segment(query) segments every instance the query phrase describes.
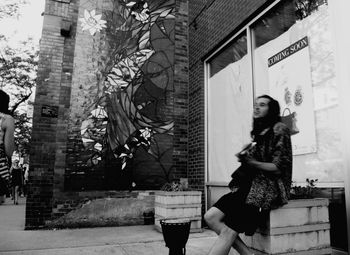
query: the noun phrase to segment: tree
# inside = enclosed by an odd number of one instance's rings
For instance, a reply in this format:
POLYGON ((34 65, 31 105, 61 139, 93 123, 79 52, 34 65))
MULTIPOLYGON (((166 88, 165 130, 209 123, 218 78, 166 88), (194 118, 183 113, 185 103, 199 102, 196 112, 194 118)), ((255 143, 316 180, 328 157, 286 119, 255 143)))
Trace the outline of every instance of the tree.
MULTIPOLYGON (((21 157, 25 157, 28 155, 31 135, 32 120, 27 111, 29 101, 34 91, 36 84, 36 75, 38 60, 38 48, 34 43, 32 38, 28 38, 28 40, 18 43, 18 46, 14 47, 9 43, 9 39, 4 35, 0 33, 0 88, 7 92, 10 96, 11 100, 10 105, 10 113, 15 117, 15 142, 17 154, 21 157)), ((0 2, 0 19, 9 17, 16 18, 20 17, 18 11, 21 5, 27 2, 23 0, 6 0, 0 2)))
MULTIPOLYGON (((31 41, 21 43, 22 47, 18 49, 11 48, 10 46, 4 46, 0 51, 0 88, 7 92, 11 96, 10 109, 10 113, 15 117, 15 138, 16 150, 19 155, 22 156, 28 155, 31 133, 31 119, 28 115, 26 107, 29 99, 32 95, 36 84, 36 74, 38 59, 38 51, 31 45, 31 41)), ((3 37, 4 43, 7 39, 3 37)))
POLYGON ((19 11, 20 5, 25 4, 28 2, 25 0, 1 0, 0 5, 0 19, 1 19, 9 17, 14 17, 18 18, 19 16, 19 11))

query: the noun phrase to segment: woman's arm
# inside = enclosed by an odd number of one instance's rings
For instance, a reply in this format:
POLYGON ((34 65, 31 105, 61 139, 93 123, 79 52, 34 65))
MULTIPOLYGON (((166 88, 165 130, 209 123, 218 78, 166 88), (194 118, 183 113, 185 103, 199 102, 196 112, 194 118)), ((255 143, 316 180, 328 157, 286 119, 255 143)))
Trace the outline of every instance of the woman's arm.
POLYGON ((3 123, 4 128, 5 132, 4 139, 5 150, 7 157, 11 158, 14 150, 14 121, 13 117, 9 116, 8 116, 3 123))
POLYGON ((280 174, 281 172, 274 163, 266 162, 261 162, 251 158, 248 158, 245 162, 247 165, 257 170, 265 171, 268 172, 276 174, 280 174))
POLYGON ((278 175, 285 171, 289 171, 291 167, 292 157, 292 152, 290 136, 288 128, 284 124, 280 123, 274 126, 273 132, 274 132, 271 151, 271 162, 264 162, 258 161, 250 155, 246 155, 246 157, 240 158, 240 162, 248 164, 247 165, 254 169, 263 171, 278 175))

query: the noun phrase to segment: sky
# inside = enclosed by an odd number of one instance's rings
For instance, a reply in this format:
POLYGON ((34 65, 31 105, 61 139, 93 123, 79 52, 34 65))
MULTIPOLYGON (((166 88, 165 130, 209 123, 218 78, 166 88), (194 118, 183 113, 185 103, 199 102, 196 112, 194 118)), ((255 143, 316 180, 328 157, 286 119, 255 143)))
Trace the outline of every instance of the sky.
MULTIPOLYGON (((10 41, 15 44, 19 41, 25 40, 29 37, 33 37, 35 43, 38 44, 41 36, 43 19, 42 13, 44 12, 45 0, 27 0, 28 4, 22 5, 19 11, 21 15, 17 18, 8 18, 0 20, 1 35, 3 34, 10 38, 10 41)), ((10 1, 12 0, 5 0, 10 1)))
MULTIPOLYGON (((42 14, 45 8, 45 0, 26 0, 27 4, 21 4, 19 11, 20 15, 17 17, 4 18, 0 19, 0 34, 5 35, 9 40, 9 45, 14 48, 19 48, 22 46, 18 43, 21 41, 27 41, 28 37, 32 37, 34 43, 37 48, 39 47, 39 41, 41 37, 42 30, 43 24, 43 18, 42 14)), ((13 2, 13 0, 0 0, 2 4, 9 2, 13 2)), ((28 111, 32 112, 32 109, 27 109, 27 105, 21 105, 28 111)), ((35 93, 33 93, 31 100, 33 102, 35 93)))

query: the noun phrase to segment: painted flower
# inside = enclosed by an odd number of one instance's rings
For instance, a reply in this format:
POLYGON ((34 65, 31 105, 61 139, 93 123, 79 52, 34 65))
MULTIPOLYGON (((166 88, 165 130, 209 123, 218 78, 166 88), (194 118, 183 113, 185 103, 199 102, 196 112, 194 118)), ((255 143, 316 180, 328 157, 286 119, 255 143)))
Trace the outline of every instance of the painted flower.
POLYGON ((141 135, 145 140, 148 140, 151 136, 151 131, 150 129, 146 127, 145 129, 140 129, 141 135))
POLYGON ((98 143, 96 143, 94 147, 97 151, 102 151, 102 144, 98 143))
POLYGON ((97 15, 95 14, 95 10, 89 11, 85 10, 84 13, 84 17, 82 18, 80 18, 82 29, 83 31, 88 30, 89 30, 90 34, 93 35, 97 32, 101 31, 104 28, 106 28, 106 24, 105 26, 106 21, 101 19, 102 15, 101 14, 97 15))
POLYGON ((94 118, 101 119, 108 118, 106 111, 105 112, 104 107, 100 106, 99 107, 98 105, 96 109, 91 111, 91 116, 96 117, 94 118))
POLYGON ((141 129, 136 131, 128 140, 124 146, 122 148, 115 152, 114 156, 120 159, 122 165, 121 169, 124 170, 128 163, 130 159, 132 159, 138 147, 143 146, 143 147, 148 149, 149 148, 151 143, 150 140, 152 134, 152 130, 146 127, 145 129, 141 129))
POLYGON ((106 133, 106 128, 108 121, 108 117, 104 107, 98 105, 96 109, 92 110, 86 119, 82 123, 80 129, 81 136, 83 144, 86 150, 93 152, 93 155, 91 159, 91 165, 97 165, 102 159, 101 157, 103 149, 103 145, 102 145, 104 137, 106 133))
POLYGON ((129 3, 126 6, 131 8, 131 15, 135 17, 135 19, 142 22, 142 23, 146 23, 149 18, 150 11, 149 11, 147 3, 143 1, 137 2, 133 1, 129 3))
POLYGON ((126 58, 121 60, 113 66, 112 70, 108 74, 107 76, 106 93, 111 93, 117 91, 126 87, 140 74, 140 69, 143 65, 146 60, 151 57, 154 52, 155 51, 146 49, 137 52, 126 58))
POLYGON ((130 58, 126 58, 115 65, 112 69, 107 76, 107 82, 108 82, 106 87, 107 89, 107 93, 111 93, 114 91, 116 91, 126 87, 131 83, 139 69, 135 64, 130 58))

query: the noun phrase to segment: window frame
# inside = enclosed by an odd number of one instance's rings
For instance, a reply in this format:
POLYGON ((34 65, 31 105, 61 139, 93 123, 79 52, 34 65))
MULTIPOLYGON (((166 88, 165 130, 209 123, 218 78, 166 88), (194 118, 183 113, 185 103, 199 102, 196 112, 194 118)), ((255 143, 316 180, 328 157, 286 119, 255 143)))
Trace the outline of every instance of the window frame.
MULTIPOLYGON (((282 0, 275 0, 275 1, 250 21, 241 29, 234 34, 225 42, 221 45, 207 57, 204 61, 204 87, 205 115, 204 113, 205 121, 204 119, 205 127, 204 126, 205 137, 204 141, 205 147, 205 183, 205 196, 207 197, 208 190, 209 186, 213 186, 222 187, 228 184, 224 182, 211 182, 208 180, 209 176, 208 159, 208 97, 209 99, 208 90, 210 73, 210 60, 214 57, 223 49, 229 44, 233 42, 240 35, 245 32, 247 37, 247 54, 250 64, 249 63, 250 68, 249 73, 253 94, 253 98, 255 98, 255 85, 253 65, 253 46, 252 35, 253 31, 251 27, 256 21, 264 15, 282 0)), ((207 208, 207 198, 206 203, 205 207, 207 208)))

